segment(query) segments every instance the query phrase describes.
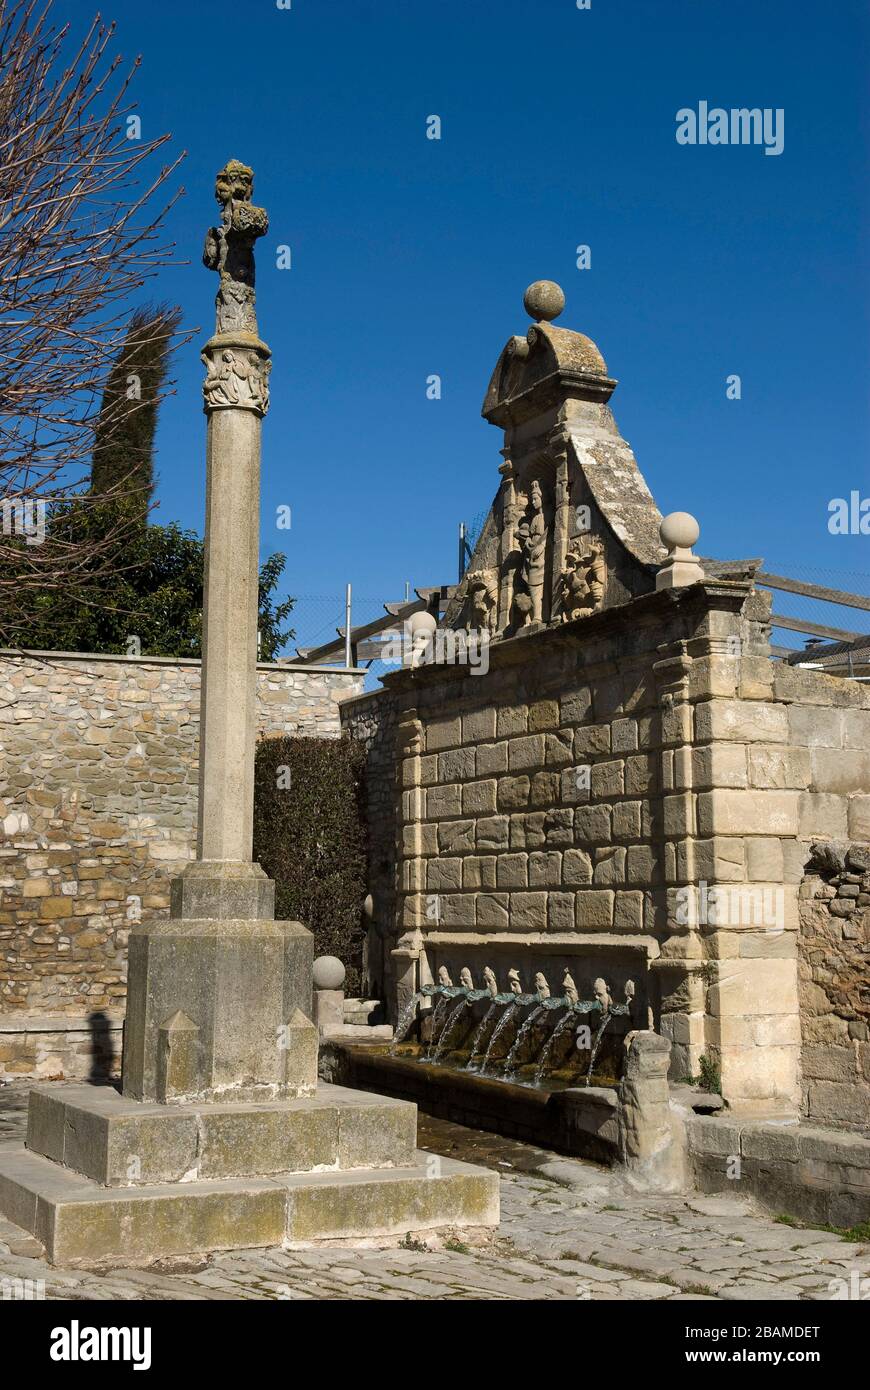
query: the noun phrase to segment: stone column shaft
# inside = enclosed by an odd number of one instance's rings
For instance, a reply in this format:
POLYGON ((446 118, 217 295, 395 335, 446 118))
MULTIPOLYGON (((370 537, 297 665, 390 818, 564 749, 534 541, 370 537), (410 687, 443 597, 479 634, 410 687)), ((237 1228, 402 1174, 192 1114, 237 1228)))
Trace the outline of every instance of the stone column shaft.
POLYGON ((198 856, 199 860, 250 862, 252 855, 255 736, 257 713, 256 670, 258 620, 260 416, 252 410, 224 408, 209 411, 207 445, 206 543, 202 672, 199 789, 198 856))

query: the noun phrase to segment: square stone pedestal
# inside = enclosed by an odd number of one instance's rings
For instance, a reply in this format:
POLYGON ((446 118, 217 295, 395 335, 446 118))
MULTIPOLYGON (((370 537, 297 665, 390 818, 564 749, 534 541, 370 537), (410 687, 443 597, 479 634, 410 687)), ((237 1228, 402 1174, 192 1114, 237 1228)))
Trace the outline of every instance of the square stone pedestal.
POLYGON ((263 1103, 157 1104, 134 1101, 107 1087, 56 1085, 31 1091, 26 1145, 6 1147, 0 1155, 0 1211, 41 1241, 52 1264, 84 1265, 112 1260, 143 1263, 165 1256, 335 1239, 397 1236, 444 1227, 494 1226, 500 1217, 497 1173, 416 1151, 416 1107, 412 1104, 321 1083, 315 1096, 263 1103))
POLYGON ((125 1096, 144 1102, 267 1101, 314 1094, 317 1076, 317 1030, 310 1021, 312 934, 297 922, 260 919, 171 918, 137 926, 130 934, 127 1014, 124 1037, 123 1089, 125 1096))

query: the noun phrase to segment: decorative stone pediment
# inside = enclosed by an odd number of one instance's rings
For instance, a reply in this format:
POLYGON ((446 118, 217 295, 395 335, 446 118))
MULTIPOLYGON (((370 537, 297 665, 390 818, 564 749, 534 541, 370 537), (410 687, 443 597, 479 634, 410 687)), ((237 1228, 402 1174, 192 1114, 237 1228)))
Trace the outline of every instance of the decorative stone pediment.
MULTIPOLYGON (((564 294, 554 282, 540 280, 527 289, 523 304, 534 321, 524 336, 511 336, 498 359, 483 406, 483 418, 504 430, 500 487, 468 567, 475 577, 495 575, 495 595, 491 578, 475 590, 478 614, 495 612, 494 638, 511 637, 545 625, 564 624, 650 591, 666 554, 659 535, 661 516, 629 446, 619 432, 608 402, 616 385, 596 344, 584 334, 552 324, 564 307, 564 294)), ((449 626, 470 627, 470 576, 465 575, 444 618, 449 626)))
POLYGON ((482 416, 491 423, 504 428, 518 425, 562 404, 568 398, 607 402, 617 383, 607 375, 606 363, 594 342, 580 333, 540 322, 530 327, 525 337, 515 336, 509 339, 499 358, 483 403, 482 416))

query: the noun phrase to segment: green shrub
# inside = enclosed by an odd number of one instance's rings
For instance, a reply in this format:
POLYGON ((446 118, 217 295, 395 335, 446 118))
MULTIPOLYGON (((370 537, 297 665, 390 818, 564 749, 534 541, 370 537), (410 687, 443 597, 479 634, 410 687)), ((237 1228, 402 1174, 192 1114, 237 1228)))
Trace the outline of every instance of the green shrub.
POLYGON ((362 906, 367 890, 366 838, 362 786, 364 751, 358 743, 346 738, 334 739, 282 737, 261 740, 256 756, 254 827, 254 858, 276 883, 276 919, 301 921, 315 936, 315 955, 337 955, 348 968, 347 993, 358 992, 364 931, 362 906))
POLYGON ((721 1094, 722 1086, 720 1066, 715 1058, 702 1054, 699 1058, 699 1075, 697 1084, 702 1090, 716 1094, 721 1094))

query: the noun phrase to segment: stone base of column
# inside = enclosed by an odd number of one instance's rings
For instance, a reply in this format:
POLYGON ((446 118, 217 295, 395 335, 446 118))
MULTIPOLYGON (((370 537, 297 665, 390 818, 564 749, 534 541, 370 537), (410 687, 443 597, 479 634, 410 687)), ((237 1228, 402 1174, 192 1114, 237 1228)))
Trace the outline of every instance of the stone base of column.
POLYGON ((172 880, 170 886, 170 910, 172 918, 230 920, 272 920, 274 916, 275 884, 257 863, 246 862, 197 860, 188 865, 181 875, 172 880))
POLYGON ((313 937, 300 923, 242 919, 170 919, 134 928, 129 941, 128 1008, 124 1035, 123 1094, 131 1099, 169 1104, 210 1101, 270 1100, 313 1094, 316 1084, 317 1030, 311 1021, 313 937))
POLYGON ((316 1097, 280 1103, 164 1107, 127 1100, 112 1089, 77 1085, 33 1089, 30 1098, 27 1146, 7 1145, 0 1156, 0 1211, 44 1243, 50 1263, 87 1265, 109 1260, 142 1265, 166 1256, 320 1240, 390 1238, 446 1228, 491 1227, 499 1222, 498 1174, 484 1169, 416 1151, 416 1108, 413 1104, 322 1084, 316 1097))

